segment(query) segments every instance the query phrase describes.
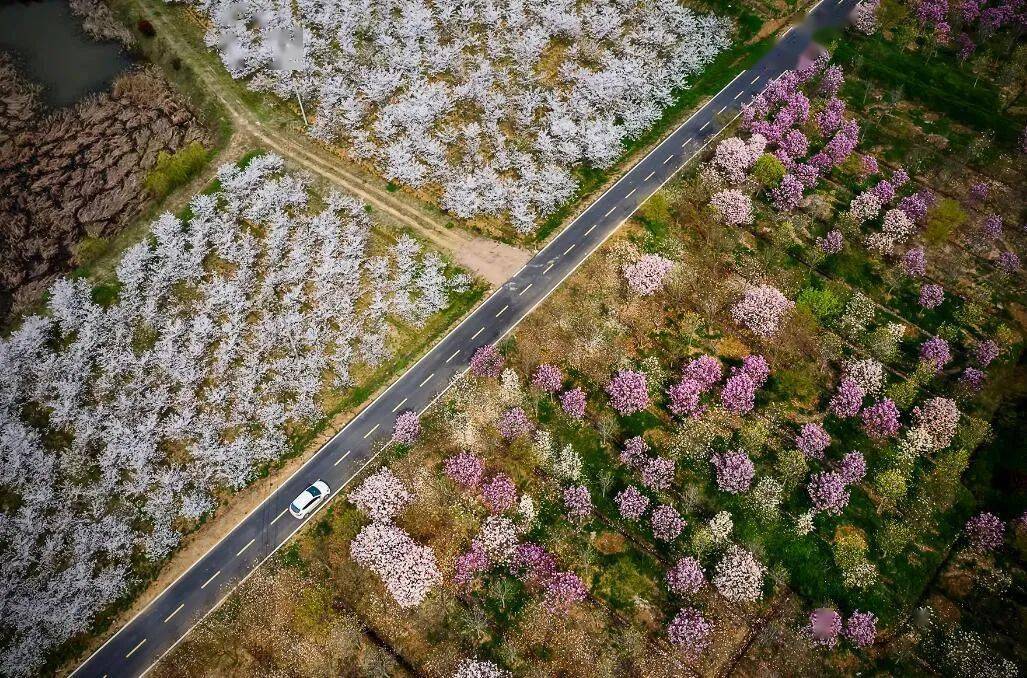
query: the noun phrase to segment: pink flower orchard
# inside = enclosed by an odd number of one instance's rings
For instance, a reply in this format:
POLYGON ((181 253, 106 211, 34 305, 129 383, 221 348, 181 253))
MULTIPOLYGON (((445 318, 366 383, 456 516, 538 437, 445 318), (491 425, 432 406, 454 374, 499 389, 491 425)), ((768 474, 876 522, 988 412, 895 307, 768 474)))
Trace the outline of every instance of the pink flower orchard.
POLYGON ((864 431, 871 439, 882 440, 892 437, 897 434, 900 426, 898 408, 891 399, 885 398, 865 408, 861 414, 861 423, 864 431))
POLYGON ((660 505, 655 508, 652 513, 650 518, 652 525, 654 538, 661 541, 670 542, 677 538, 680 534, 684 527, 685 523, 676 509, 667 505, 660 505))
POLYGON ((350 544, 350 553, 355 562, 375 572, 381 579, 396 602, 403 608, 411 608, 420 605, 433 587, 441 583, 442 578, 434 553, 431 548, 416 543, 401 529, 391 523, 373 522, 362 528, 350 544))
POLYGON ((706 578, 701 565, 697 559, 691 556, 686 556, 681 558, 667 571, 666 576, 667 585, 670 591, 678 595, 686 596, 694 594, 701 590, 706 584, 706 578))
POLYGON ((731 226, 747 225, 753 223, 753 203, 749 196, 736 189, 728 189, 716 193, 711 199, 710 205, 720 216, 724 223, 731 226))
POLYGON ((768 285, 762 285, 749 288, 731 310, 732 319, 744 326, 757 336, 764 339, 772 338, 779 330, 787 312, 794 308, 795 304, 789 300, 777 289, 768 285))
POLYGON ((583 601, 587 595, 587 591, 581 579, 576 574, 569 572, 558 572, 549 579, 546 585, 545 596, 545 602, 548 609, 555 614, 566 612, 573 604, 583 601))
POLYGON ((637 261, 625 266, 623 270, 625 281, 630 289, 641 296, 649 296, 662 289, 666 276, 673 267, 673 262, 663 257, 653 254, 645 254, 637 261))
POLYGON ((396 418, 393 434, 393 440, 401 444, 409 445, 414 443, 420 435, 421 429, 420 420, 416 412, 410 411, 405 411, 396 418))
POLYGON ((650 502, 649 498, 645 496, 634 486, 630 486, 617 494, 614 500, 618 507, 619 512, 624 519, 634 522, 638 521, 649 507, 650 502))
POLYGON ((530 420, 522 407, 513 407, 506 410, 500 417, 498 424, 498 428, 503 438, 510 440, 527 434, 534 430, 535 426, 530 420))
POLYGON ((593 505, 591 496, 587 487, 583 486, 571 486, 564 489, 563 494, 563 498, 568 518, 578 521, 583 520, 589 517, 593 510, 593 505))
POLYGON ((801 429, 796 441, 796 446, 804 455, 807 459, 823 459, 825 450, 829 447, 831 440, 830 436, 821 424, 815 423, 806 423, 801 429))
POLYGON ((482 486, 481 495, 483 502, 490 511, 495 514, 503 513, 513 507, 516 502, 517 494, 516 487, 512 479, 504 473, 498 473, 489 481, 482 486))
POLYGON ((606 390, 610 397, 612 407, 621 415, 630 415, 645 409, 649 403, 648 387, 646 375, 642 372, 630 370, 620 370, 606 386, 606 390))
POLYGON ((810 614, 809 633, 815 643, 824 647, 834 648, 842 629, 842 618, 838 612, 829 608, 819 608, 810 614))
POLYGON ((856 647, 862 649, 872 646, 875 642, 877 629, 876 628, 877 619, 875 615, 869 612, 862 612, 857 610, 850 615, 849 619, 845 622, 844 635, 846 639, 856 647))
POLYGON ((586 405, 586 396, 583 389, 578 387, 568 390, 560 395, 560 403, 564 413, 573 419, 581 419, 584 417, 586 405))
POLYGON ((542 364, 537 367, 532 379, 532 386, 546 393, 556 393, 561 389, 564 378, 563 371, 557 366, 549 364, 542 364))
POLYGON ((944 297, 944 288, 936 284, 926 284, 921 287, 918 300, 920 306, 926 309, 934 309, 938 307, 943 303, 944 297))
POLYGON ((680 610, 670 623, 667 631, 670 642, 688 657, 694 657, 699 655, 708 648, 712 641, 712 625, 697 609, 690 607, 680 610))
POLYGON ((746 453, 742 451, 732 452, 730 451, 711 457, 711 462, 715 468, 717 485, 721 490, 734 494, 746 492, 750 487, 755 474, 755 467, 752 461, 746 453))
POLYGON ((467 489, 477 489, 481 482, 484 474, 484 462, 480 457, 468 451, 463 451, 446 460, 444 464, 444 471, 447 476, 459 485, 467 489))
POLYGON ((1003 521, 992 513, 982 512, 970 518, 966 524, 965 530, 972 550, 982 553, 996 550, 1002 546, 1004 539, 1005 525, 1003 521))
POLYGON ((469 369, 475 376, 497 378, 500 376, 505 361, 502 356, 494 345, 486 345, 478 348, 473 354, 469 362, 469 369))
POLYGON ((859 414, 866 391, 855 381, 851 379, 843 379, 840 383, 836 392, 830 401, 828 408, 835 416, 843 419, 853 417, 859 414))
POLYGON ((348 494, 347 498, 355 507, 375 521, 389 521, 413 500, 413 496, 408 492, 403 484, 387 467, 383 467, 360 483, 357 487, 348 494))

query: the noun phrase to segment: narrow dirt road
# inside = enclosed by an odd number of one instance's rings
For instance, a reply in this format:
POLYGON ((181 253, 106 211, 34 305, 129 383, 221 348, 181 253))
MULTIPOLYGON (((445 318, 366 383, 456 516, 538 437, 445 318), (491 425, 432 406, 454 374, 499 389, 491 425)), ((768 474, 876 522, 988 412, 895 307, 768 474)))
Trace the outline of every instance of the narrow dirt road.
POLYGON ((233 89, 224 87, 208 61, 198 52, 199 48, 184 38, 164 7, 155 8, 145 0, 136 0, 136 5, 141 15, 153 25, 157 34, 182 61, 188 64, 224 108, 234 127, 234 133, 252 139, 253 145, 277 153, 294 165, 309 171, 349 194, 362 200, 395 224, 411 228, 420 236, 445 252, 457 263, 495 286, 502 284, 521 268, 533 253, 527 250, 473 235, 456 228, 448 228, 438 216, 418 208, 357 173, 341 159, 301 133, 288 132, 263 122, 239 98, 233 89))

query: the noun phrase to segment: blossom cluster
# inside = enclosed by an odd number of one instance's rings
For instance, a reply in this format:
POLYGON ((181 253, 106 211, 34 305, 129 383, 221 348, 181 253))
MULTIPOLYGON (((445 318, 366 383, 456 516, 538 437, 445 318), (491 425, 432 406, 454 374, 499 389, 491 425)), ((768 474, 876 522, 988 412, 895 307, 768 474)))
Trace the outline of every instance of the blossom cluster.
POLYGON ((750 286, 738 302, 731 309, 732 318, 760 338, 768 339, 777 334, 788 311, 794 308, 795 304, 784 296, 777 288, 769 285, 750 286))
POLYGON ((713 579, 713 583, 718 592, 730 601, 738 603, 745 602, 754 602, 762 596, 764 578, 767 568, 759 562, 752 553, 736 545, 730 545, 716 566, 713 579))
POLYGON ((364 526, 352 541, 350 547, 350 556, 359 564, 370 569, 380 577, 391 595, 401 607, 408 608, 420 605, 433 587, 441 583, 442 578, 434 553, 430 547, 418 544, 400 528, 389 522, 373 522, 364 526))
POLYGON ((353 490, 347 496, 348 500, 361 511, 376 521, 389 521, 412 501, 413 497, 403 484, 392 472, 389 468, 383 467, 365 479, 353 490))
POLYGON ((646 254, 633 263, 625 265, 623 271, 625 281, 630 289, 641 296, 649 296, 662 289, 666 276, 673 267, 673 262, 656 254, 646 254))
POLYGON ((649 398, 647 378, 643 372, 624 369, 619 371, 604 388, 610 397, 611 404, 615 410, 622 415, 630 415, 645 409, 649 403, 649 398))

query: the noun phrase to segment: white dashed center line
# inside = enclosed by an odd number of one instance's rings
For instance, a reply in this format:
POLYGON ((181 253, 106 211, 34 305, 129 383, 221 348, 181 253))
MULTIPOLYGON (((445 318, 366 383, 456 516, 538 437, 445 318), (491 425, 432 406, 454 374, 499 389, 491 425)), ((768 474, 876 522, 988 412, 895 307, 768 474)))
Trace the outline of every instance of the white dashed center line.
POLYGON ((735 95, 734 100, 737 100, 744 92, 744 90, 743 90, 741 91, 740 91, 735 95))
POLYGON ((341 456, 337 461, 333 463, 333 466, 337 466, 339 464, 349 456, 352 451, 353 450, 349 450, 341 456))
POLYGON ((378 428, 379 428, 380 424, 377 424, 367 432, 363 437, 365 439, 369 437, 378 428))
POLYGON ((394 413, 406 402, 407 402, 408 398, 405 398, 397 404, 391 411, 394 413))
POLYGON ((250 547, 255 541, 255 539, 252 539, 236 553, 236 557, 238 557, 250 547))
POLYGON ((616 208, 616 206, 614 206, 604 214, 604 218, 609 216, 616 208))
POLYGON ((447 364, 455 357, 461 352, 458 348, 449 358, 446 359, 445 364, 447 364))
POLYGON ((626 200, 628 198, 632 196, 637 190, 637 188, 633 188, 625 197, 626 200))
POLYGON ((567 248, 563 254, 565 256, 571 252, 577 244, 572 244, 567 248))
POLYGON ((551 263, 544 269, 543 274, 544 275, 554 266, 555 262, 554 262, 552 263, 551 263))
POLYGON ((750 85, 754 84, 759 80, 761 76, 757 75, 750 83, 750 85))
POLYGON ((434 375, 434 373, 432 373, 425 379, 419 384, 418 388, 420 388, 424 386, 434 375))
POLYGON ((484 326, 480 328, 479 329, 471 338, 472 340, 476 339, 484 330, 485 328, 484 326))
POLYGON ((643 181, 648 181, 655 173, 655 171, 652 171, 645 177, 643 181))
POLYGON ((164 619, 163 623, 166 623, 172 618, 184 607, 184 603, 182 603, 172 612, 164 619))
POLYGON ((532 287, 533 283, 529 283, 525 288, 518 293, 518 297, 522 295, 526 292, 532 287))
POLYGON ((700 131, 704 130, 710 123, 710 121, 705 122, 700 129, 700 131))
POLYGON ((669 155, 663 162, 663 164, 667 164, 674 156, 673 155, 669 155))
POLYGON ((146 641, 145 637, 143 640, 142 640, 125 655, 126 659, 131 657, 146 641))
POLYGON ((284 509, 272 520, 270 524, 272 525, 280 519, 287 511, 287 509, 284 509))
POLYGON ((202 584, 200 588, 203 589, 212 581, 221 574, 221 570, 219 570, 216 572, 202 584))
POLYGON ((594 224, 583 234, 586 236, 588 235, 596 228, 598 224, 594 224))
POLYGON ((501 316, 509 307, 509 305, 505 305, 496 315, 495 317, 497 318, 501 316))
POLYGON ((721 114, 726 110, 727 106, 727 104, 717 111, 718 116, 720 114, 721 114))

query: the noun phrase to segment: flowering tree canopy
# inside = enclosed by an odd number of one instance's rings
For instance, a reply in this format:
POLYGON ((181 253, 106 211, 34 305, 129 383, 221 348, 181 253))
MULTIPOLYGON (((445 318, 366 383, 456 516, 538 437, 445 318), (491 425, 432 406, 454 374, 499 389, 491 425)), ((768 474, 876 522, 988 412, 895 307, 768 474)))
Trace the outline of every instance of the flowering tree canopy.
POLYGON ((646 254, 636 261, 624 267, 623 272, 625 280, 629 288, 641 296, 649 296, 662 289, 666 276, 673 267, 673 262, 663 257, 653 254, 646 254))
POLYGON ((484 345, 475 350, 469 362, 470 371, 476 376, 498 378, 502 372, 503 366, 505 361, 502 356, 494 345, 484 345))
POLYGON ((754 602, 762 597, 763 583, 766 568, 748 551, 736 545, 730 545, 716 567, 713 579, 713 583, 718 592, 732 602, 754 602))
POLYGON ((773 337, 778 331, 786 313, 794 307, 794 302, 790 301, 777 289, 768 285, 761 285, 748 288, 740 301, 735 304, 731 310, 732 318, 758 336, 765 339, 773 337))
POLYGON ((401 607, 408 608, 420 605, 433 587, 441 583, 442 577, 433 551, 428 547, 417 544, 401 529, 388 522, 372 522, 361 529, 350 545, 350 556, 358 563, 374 571, 382 580, 390 594, 401 607))
POLYGON ((420 419, 416 412, 408 410, 397 416, 394 426, 393 436, 393 440, 399 443, 408 445, 414 443, 419 436, 421 431, 420 419))
POLYGON ((629 370, 620 370, 606 386, 606 390, 610 397, 611 404, 616 411, 623 415, 629 415, 642 410, 648 406, 649 402, 647 379, 644 372, 629 370))
POLYGON ((398 478, 387 467, 383 467, 360 483, 347 497, 350 502, 373 520, 380 521, 387 521, 391 519, 411 502, 413 497, 398 478))

